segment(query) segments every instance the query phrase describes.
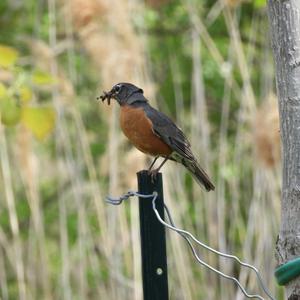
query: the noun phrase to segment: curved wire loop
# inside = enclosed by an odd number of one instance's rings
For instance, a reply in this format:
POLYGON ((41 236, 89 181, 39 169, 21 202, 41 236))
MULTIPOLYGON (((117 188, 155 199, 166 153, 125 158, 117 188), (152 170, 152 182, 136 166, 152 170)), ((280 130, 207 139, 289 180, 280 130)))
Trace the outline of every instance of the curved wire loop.
POLYGON ((164 208, 168 218, 170 224, 164 221, 159 214, 156 208, 155 202, 158 195, 156 191, 151 194, 146 195, 136 192, 132 191, 128 191, 127 193, 121 196, 116 198, 112 197, 106 197, 106 202, 115 205, 119 205, 125 200, 133 196, 136 196, 142 198, 152 198, 152 207, 155 214, 159 222, 167 228, 178 233, 182 237, 186 240, 191 250, 193 255, 199 264, 200 264, 224 278, 232 281, 236 283, 242 292, 247 298, 264 300, 266 299, 257 294, 249 294, 242 285, 237 278, 228 275, 216 269, 205 262, 199 257, 194 246, 193 246, 192 242, 194 242, 198 245, 213 253, 226 258, 234 260, 240 265, 254 271, 257 277, 260 286, 264 292, 271 300, 275 300, 276 299, 272 296, 264 283, 262 278, 257 268, 250 264, 243 262, 236 256, 224 253, 214 249, 195 238, 191 233, 185 230, 179 228, 175 226, 168 207, 164 203, 164 208))

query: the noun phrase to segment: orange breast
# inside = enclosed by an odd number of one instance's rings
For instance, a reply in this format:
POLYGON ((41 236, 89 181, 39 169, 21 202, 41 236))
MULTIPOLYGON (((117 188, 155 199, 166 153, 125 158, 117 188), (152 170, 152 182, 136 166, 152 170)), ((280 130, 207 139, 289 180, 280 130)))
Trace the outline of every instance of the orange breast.
POLYGON ((154 134, 151 121, 147 118, 143 109, 141 108, 136 108, 126 105, 121 107, 120 120, 120 125, 123 132, 136 148, 145 153, 155 156, 166 156, 172 153, 171 148, 158 137, 154 134))

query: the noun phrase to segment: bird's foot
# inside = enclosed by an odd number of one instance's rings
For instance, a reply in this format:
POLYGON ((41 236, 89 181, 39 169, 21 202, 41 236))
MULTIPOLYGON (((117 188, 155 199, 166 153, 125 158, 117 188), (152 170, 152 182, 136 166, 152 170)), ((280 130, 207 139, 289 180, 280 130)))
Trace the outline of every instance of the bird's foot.
POLYGON ((148 173, 151 177, 151 181, 153 184, 155 180, 156 180, 158 172, 159 172, 159 169, 154 169, 152 170, 148 170, 148 173))

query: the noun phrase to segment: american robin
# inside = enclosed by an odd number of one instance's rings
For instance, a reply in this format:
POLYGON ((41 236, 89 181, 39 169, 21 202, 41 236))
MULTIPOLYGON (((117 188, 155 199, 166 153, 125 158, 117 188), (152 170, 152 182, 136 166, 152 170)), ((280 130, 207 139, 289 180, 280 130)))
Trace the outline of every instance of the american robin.
POLYGON ((169 159, 183 164, 190 172, 197 182, 204 186, 207 191, 216 189, 208 176, 198 163, 191 150, 191 145, 180 128, 178 128, 174 122, 164 114, 158 111, 149 105, 148 100, 144 97, 142 89, 130 83, 117 83, 109 92, 105 92, 97 99, 106 100, 106 98, 109 105, 112 97, 121 105, 120 124, 123 132, 136 148, 145 153, 156 157, 149 168, 149 173, 154 177, 165 163, 169 159), (156 169, 152 170, 153 165, 159 157, 163 157, 164 159, 160 166, 156 169))

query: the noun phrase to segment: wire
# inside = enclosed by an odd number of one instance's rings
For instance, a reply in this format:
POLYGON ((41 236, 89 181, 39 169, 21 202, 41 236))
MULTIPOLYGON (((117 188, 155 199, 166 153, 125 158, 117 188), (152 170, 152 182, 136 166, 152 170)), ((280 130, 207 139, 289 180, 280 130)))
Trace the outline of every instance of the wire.
MULTIPOLYGON (((187 236, 181 231, 185 231, 177 228, 174 223, 171 217, 170 212, 167 206, 164 203, 164 207, 171 225, 170 225, 163 221, 159 215, 159 214, 155 207, 155 202, 156 198, 153 198, 152 202, 155 213, 160 222, 165 226, 181 235, 188 243, 190 248, 193 253, 194 256, 199 263, 212 271, 225 278, 234 281, 239 287, 245 296, 249 298, 257 298, 263 300, 265 299, 259 295, 252 295, 247 293, 245 289, 238 280, 234 277, 227 275, 220 271, 214 268, 200 259, 196 252, 196 251, 189 238, 192 235, 188 232, 185 233, 189 236, 187 236)), ((263 282, 259 282, 265 292, 270 298, 270 299, 274 300, 273 298, 265 288, 263 282)), ((213 249, 204 244, 197 240, 197 244, 206 248, 207 247, 213 250, 215 249, 213 249)), ((258 271, 256 272, 260 279, 260 277, 258 271)), ((215 253, 217 252, 211 251, 215 253)), ((243 265, 242 263, 239 264, 243 265)), ((251 264, 250 267, 252 267, 251 264)))
POLYGON ((129 198, 133 196, 135 196, 143 198, 153 198, 153 197, 157 198, 157 192, 153 192, 153 194, 145 195, 141 194, 137 192, 132 191, 128 191, 127 193, 121 196, 117 197, 113 197, 107 196, 105 200, 108 203, 114 205, 120 205, 123 201, 128 199, 129 198))
POLYGON ((194 237, 190 232, 177 228, 174 223, 169 210, 165 203, 164 208, 167 214, 170 224, 166 223, 161 217, 158 212, 156 208, 155 202, 158 195, 156 191, 151 194, 146 195, 138 193, 139 192, 130 191, 125 194, 121 196, 116 198, 110 197, 106 197, 106 202, 115 205, 119 205, 125 200, 133 196, 144 198, 152 198, 152 207, 155 214, 159 222, 169 229, 173 230, 183 237, 187 242, 194 256, 199 263, 217 274, 222 277, 230 280, 235 282, 238 286, 244 295, 248 298, 256 298, 262 300, 266 300, 259 295, 254 294, 254 295, 248 293, 239 281, 239 280, 232 276, 227 275, 211 266, 202 260, 201 260, 196 251, 192 243, 192 241, 211 252, 223 257, 235 260, 239 264, 244 267, 251 269, 255 272, 261 288, 265 293, 271 300, 275 300, 267 289, 257 268, 252 265, 243 262, 237 257, 233 255, 227 254, 214 249, 203 243, 194 237))
MULTIPOLYGON (((190 248, 193 253, 194 256, 199 263, 212 271, 225 278, 234 281, 239 287, 245 296, 249 298, 257 298, 263 300, 265 299, 261 297, 262 296, 248 294, 244 288, 236 278, 225 274, 222 272, 214 268, 200 259, 196 252, 196 251, 189 238, 183 234, 184 233, 178 231, 174 224, 169 211, 167 207, 165 205, 165 209, 167 213, 170 222, 172 226, 167 226, 170 229, 175 231, 181 235, 188 243, 190 248)), ((154 197, 153 201, 157 200, 154 197)), ((166 227, 166 224, 164 224, 165 222, 163 223, 166 227)), ((154 210, 156 210, 155 207, 154 210)))

